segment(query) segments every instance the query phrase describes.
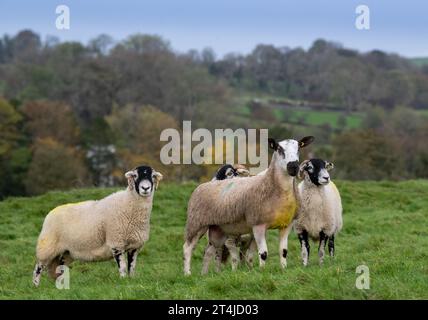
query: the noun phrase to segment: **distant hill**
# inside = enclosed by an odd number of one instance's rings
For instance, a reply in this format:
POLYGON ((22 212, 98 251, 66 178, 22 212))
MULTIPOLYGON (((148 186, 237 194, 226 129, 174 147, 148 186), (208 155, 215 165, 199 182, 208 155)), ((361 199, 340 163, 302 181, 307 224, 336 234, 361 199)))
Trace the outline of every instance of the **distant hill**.
POLYGON ((423 66, 428 65, 428 57, 421 57, 417 58, 413 58, 409 59, 411 62, 420 67, 423 66))

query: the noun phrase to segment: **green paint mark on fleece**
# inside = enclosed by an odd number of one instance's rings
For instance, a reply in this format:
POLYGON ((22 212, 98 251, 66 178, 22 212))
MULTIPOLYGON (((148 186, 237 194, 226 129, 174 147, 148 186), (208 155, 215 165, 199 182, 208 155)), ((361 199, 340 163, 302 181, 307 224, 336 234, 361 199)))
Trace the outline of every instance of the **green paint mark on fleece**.
POLYGON ((226 185, 222 191, 221 195, 223 196, 233 188, 234 182, 231 182, 227 185, 226 185))

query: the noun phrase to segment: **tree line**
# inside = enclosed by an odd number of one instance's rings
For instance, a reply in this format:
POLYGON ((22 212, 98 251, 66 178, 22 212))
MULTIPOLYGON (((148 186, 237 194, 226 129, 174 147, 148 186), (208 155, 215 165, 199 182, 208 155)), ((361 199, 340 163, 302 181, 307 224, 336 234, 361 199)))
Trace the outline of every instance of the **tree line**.
MULTIPOLYGON (((0 42, 0 196, 38 194, 53 189, 93 185, 112 186, 121 183, 123 170, 141 163, 147 163, 165 171, 169 179, 182 180, 208 178, 214 168, 199 166, 163 166, 159 163, 160 133, 164 128, 180 128, 182 120, 192 120, 195 127, 220 128, 243 126, 233 118, 236 108, 235 97, 246 93, 271 95, 288 99, 332 106, 346 112, 360 112, 365 114, 362 128, 355 130, 327 131, 321 127, 316 129, 325 137, 315 151, 321 155, 329 156, 340 164, 342 177, 352 179, 401 179, 427 176, 428 156, 423 144, 423 137, 427 136, 427 120, 421 115, 428 107, 428 69, 415 66, 403 57, 378 51, 361 53, 324 40, 316 40, 308 50, 259 44, 250 54, 229 54, 219 58, 211 48, 183 53, 175 51, 165 39, 155 35, 134 34, 117 43, 107 35, 101 35, 85 44, 77 42, 62 42, 50 36, 43 40, 32 30, 24 30, 13 36, 4 35, 0 42)), ((285 127, 270 117, 262 118, 266 113, 264 109, 259 109, 248 117, 247 127, 265 127, 282 134, 300 134, 299 130, 291 126, 285 127)))

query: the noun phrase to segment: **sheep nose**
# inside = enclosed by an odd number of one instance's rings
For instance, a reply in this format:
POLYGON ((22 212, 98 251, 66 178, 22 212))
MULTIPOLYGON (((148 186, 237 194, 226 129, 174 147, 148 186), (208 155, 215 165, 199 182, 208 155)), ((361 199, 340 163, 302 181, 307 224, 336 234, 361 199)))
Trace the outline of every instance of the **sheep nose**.
POLYGON ((149 186, 147 187, 142 186, 142 189, 145 191, 149 190, 150 187, 149 186))
POLYGON ((329 177, 328 176, 324 176, 326 177, 322 177, 327 181, 329 181, 329 177))
POLYGON ((287 172, 288 172, 290 176, 296 176, 298 172, 299 168, 299 164, 298 161, 295 161, 287 163, 287 172))

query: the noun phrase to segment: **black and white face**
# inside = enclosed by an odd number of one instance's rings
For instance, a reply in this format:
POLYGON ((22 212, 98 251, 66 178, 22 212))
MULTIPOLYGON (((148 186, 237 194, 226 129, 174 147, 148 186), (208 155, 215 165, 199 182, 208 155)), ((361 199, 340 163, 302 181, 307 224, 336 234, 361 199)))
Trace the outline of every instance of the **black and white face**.
POLYGON ((125 176, 128 180, 128 185, 131 190, 135 190, 139 195, 143 197, 147 197, 151 196, 158 186, 159 182, 163 177, 160 173, 155 171, 155 170, 148 166, 139 166, 133 170, 126 173, 125 176))
POLYGON ((303 162, 300 169, 302 174, 304 174, 305 178, 310 180, 314 184, 318 186, 326 185, 330 182, 330 178, 329 171, 334 168, 333 163, 328 162, 321 159, 311 159, 303 162))
POLYGON ((298 141, 291 139, 284 140, 278 143, 273 139, 269 138, 269 147, 278 152, 280 157, 279 164, 281 168, 285 171, 291 176, 296 176, 299 171, 299 150, 313 142, 314 138, 315 137, 309 136, 298 141))
POLYGON ((221 180, 230 179, 235 177, 238 176, 238 173, 232 165, 228 164, 227 164, 218 169, 218 170, 214 178, 216 180, 221 180))
POLYGON ((233 166, 229 164, 226 164, 219 168, 212 180, 220 180, 231 179, 237 177, 242 177, 249 176, 249 172, 245 167, 241 165, 237 165, 233 166))

